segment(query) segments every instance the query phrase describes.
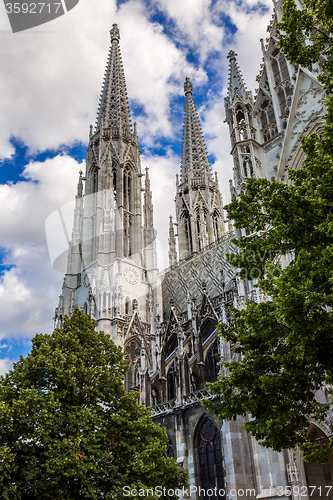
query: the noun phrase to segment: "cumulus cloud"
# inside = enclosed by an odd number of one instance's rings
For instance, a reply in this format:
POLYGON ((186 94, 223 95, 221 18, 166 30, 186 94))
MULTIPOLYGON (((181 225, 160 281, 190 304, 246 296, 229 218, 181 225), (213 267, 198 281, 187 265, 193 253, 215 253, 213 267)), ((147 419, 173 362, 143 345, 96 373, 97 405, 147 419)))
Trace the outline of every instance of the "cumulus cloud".
POLYGON ((3 77, 0 83, 1 95, 6 96, 0 103, 0 158, 14 153, 9 141, 12 136, 21 138, 32 151, 54 148, 77 141, 86 142, 88 137, 89 123, 94 122, 109 42, 108 32, 114 22, 118 23, 121 33, 121 47, 130 99, 138 102, 147 117, 141 116, 141 141, 156 133, 170 135, 172 131, 169 119, 169 101, 172 96, 180 92, 184 72, 193 74, 199 82, 207 78, 204 68, 196 68, 186 60, 185 53, 164 33, 160 24, 149 22, 149 12, 145 3, 138 0, 129 0, 117 8, 115 0, 96 3, 82 1, 70 13, 34 30, 15 34, 10 33, 6 16, 0 17, 0 30, 4 31, 0 48, 0 58, 3 77))
POLYGON ((177 0, 155 0, 155 2, 175 23, 177 27, 175 35, 180 42, 195 50, 199 55, 201 63, 204 63, 209 53, 213 51, 220 51, 224 34, 224 29, 221 22, 213 9, 211 0, 177 0))
POLYGON ((31 162, 24 169, 23 174, 24 180, 14 184, 0 185, 0 222, 1 246, 4 252, 3 265, 8 268, 0 276, 0 315, 1 319, 0 338, 11 336, 31 336, 40 331, 50 331, 52 327, 52 319, 60 289, 63 276, 55 271, 52 267, 45 239, 45 221, 49 214, 73 199, 79 171, 82 165, 66 155, 59 155, 54 158, 48 159, 44 162, 31 162))
POLYGON ((7 357, 6 358, 0 359, 0 375, 4 375, 7 372, 12 368, 13 360, 12 360, 7 357))

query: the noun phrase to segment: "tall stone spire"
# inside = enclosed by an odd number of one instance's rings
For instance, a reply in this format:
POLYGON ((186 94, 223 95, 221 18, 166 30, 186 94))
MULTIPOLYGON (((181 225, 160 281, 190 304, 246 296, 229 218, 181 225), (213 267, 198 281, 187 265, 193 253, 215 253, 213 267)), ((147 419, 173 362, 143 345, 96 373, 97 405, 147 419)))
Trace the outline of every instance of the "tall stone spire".
POLYGON ((111 42, 105 74, 97 118, 96 129, 97 132, 103 126, 117 129, 122 133, 131 133, 132 129, 131 120, 129 111, 126 84, 119 44, 120 36, 119 30, 116 24, 110 29, 111 42))
MULTIPOLYGON (((184 87, 186 99, 185 106, 183 138, 180 183, 177 182, 176 205, 176 217, 178 228, 178 247, 180 260, 186 259, 193 253, 200 252, 203 248, 217 240, 222 236, 224 229, 223 207, 221 194, 218 187, 217 176, 214 181, 198 116, 192 96, 192 83, 186 77, 184 87)), ((174 263, 174 249, 172 249, 172 260, 174 263)))
POLYGON ((192 84, 187 76, 184 85, 184 90, 186 98, 185 105, 182 152, 181 169, 181 182, 188 182, 191 180, 200 180, 208 181, 212 176, 205 144, 196 109, 192 95, 192 84))
POLYGON ((148 332, 156 315, 157 304, 161 302, 157 266, 155 231, 153 225, 153 212, 152 197, 148 172, 146 172, 144 203, 144 209, 142 205, 142 178, 140 152, 136 128, 132 131, 130 116, 127 103, 127 95, 125 79, 120 53, 119 42, 120 37, 118 27, 114 24, 111 30, 111 44, 97 119, 97 125, 95 131, 90 127, 85 176, 81 172, 78 185, 75 210, 73 236, 68 258, 68 264, 59 308, 55 318, 61 323, 61 316, 72 312, 75 305, 95 318, 97 327, 110 334, 113 340, 124 347, 125 329, 123 316, 128 316, 134 311, 133 302, 135 300, 137 312, 140 316, 141 329, 148 332), (147 299, 149 295, 149 315, 147 311, 147 299))

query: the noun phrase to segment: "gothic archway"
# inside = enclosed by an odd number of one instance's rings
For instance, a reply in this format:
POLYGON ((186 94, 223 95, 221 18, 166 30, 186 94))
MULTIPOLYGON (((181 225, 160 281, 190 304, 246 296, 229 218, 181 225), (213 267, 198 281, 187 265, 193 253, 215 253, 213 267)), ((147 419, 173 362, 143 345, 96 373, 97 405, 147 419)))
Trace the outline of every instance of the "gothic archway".
POLYGON ((225 488, 222 451, 221 446, 221 433, 211 418, 205 416, 198 425, 196 436, 196 445, 198 457, 198 476, 200 480, 200 484, 205 492, 204 498, 210 498, 216 500, 225 500, 225 488), (216 494, 211 495, 211 490, 213 490, 217 487, 216 494))

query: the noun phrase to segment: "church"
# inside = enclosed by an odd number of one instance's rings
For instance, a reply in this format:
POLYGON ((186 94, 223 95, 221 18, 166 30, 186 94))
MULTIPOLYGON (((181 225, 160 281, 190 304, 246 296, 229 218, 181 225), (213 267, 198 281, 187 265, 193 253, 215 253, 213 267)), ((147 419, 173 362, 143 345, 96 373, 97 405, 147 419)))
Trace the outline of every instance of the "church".
MULTIPOLYGON (((225 217, 217 176, 212 172, 195 103, 195 90, 187 77, 184 84, 185 104, 181 164, 175 187, 175 216, 169 217, 169 268, 161 272, 158 268, 153 212, 153 202, 148 169, 142 171, 136 123, 132 124, 128 104, 125 74, 121 57, 119 28, 114 24, 110 32, 111 42, 95 128, 90 127, 85 173, 80 172, 76 195, 72 237, 68 255, 67 271, 55 316, 55 326, 61 326, 63 317, 78 307, 96 320, 96 328, 109 334, 113 341, 123 348, 129 367, 126 377, 126 390, 138 390, 140 402, 151 407, 153 421, 165 427, 168 437, 167 453, 187 470, 193 498, 237 499, 242 498, 272 499, 291 498, 310 498, 309 486, 317 487, 311 498, 321 498, 318 486, 332 485, 332 464, 305 464, 298 449, 280 453, 264 448, 242 429, 243 418, 234 421, 219 421, 200 404, 200 399, 214 399, 206 384, 225 374, 222 362, 235 359, 232 346, 218 335, 217 323, 229 321, 231 307, 244 308, 247 298, 258 302, 266 299, 253 282, 240 280, 226 258, 226 254, 238 251, 235 243, 239 233, 225 217)), ((288 182, 286 167, 299 168, 304 160, 299 138, 321 129, 324 112, 323 90, 316 77, 320 70, 320 63, 310 68, 301 68, 289 63, 276 44, 278 33, 276 26, 282 15, 282 0, 275 4, 267 40, 260 40, 263 56, 256 95, 247 90, 234 51, 229 52, 229 84, 225 107, 234 165, 234 178, 230 182, 231 197, 236 197, 244 191, 247 178, 254 176, 288 182)), ((329 431, 327 424, 313 422, 308 431, 315 436, 326 436, 329 431)), ((333 498, 333 492, 324 498, 333 498)))

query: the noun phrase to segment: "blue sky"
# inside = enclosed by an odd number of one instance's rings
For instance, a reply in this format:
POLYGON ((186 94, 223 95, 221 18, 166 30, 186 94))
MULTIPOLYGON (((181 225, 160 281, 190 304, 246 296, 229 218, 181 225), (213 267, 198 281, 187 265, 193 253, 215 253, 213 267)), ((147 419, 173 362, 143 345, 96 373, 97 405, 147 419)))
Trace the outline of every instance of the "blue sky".
POLYGON ((7 370, 20 355, 26 355, 30 348, 30 340, 35 333, 53 331, 52 318, 57 302, 65 269, 53 267, 48 246, 45 224, 51 214, 65 206, 69 214, 75 193, 79 170, 83 169, 90 123, 94 124, 109 44, 109 31, 115 21, 120 28, 122 53, 132 117, 138 124, 139 141, 142 152, 142 167, 149 166, 153 193, 154 219, 158 233, 161 252, 159 265, 161 269, 167 266, 166 253, 169 214, 174 215, 175 174, 179 172, 184 101, 183 83, 186 76, 190 77, 212 167, 218 173, 220 186, 225 202, 229 201, 228 180, 233 175, 228 129, 224 122, 224 99, 228 82, 227 52, 231 49, 237 51, 239 63, 249 89, 253 90, 261 59, 259 38, 266 36, 272 8, 270 0, 110 0, 80 0, 79 4, 67 14, 43 26, 24 32, 12 34, 3 4, 0 5, 0 59, 1 63, 0 144, 0 372, 7 370))

